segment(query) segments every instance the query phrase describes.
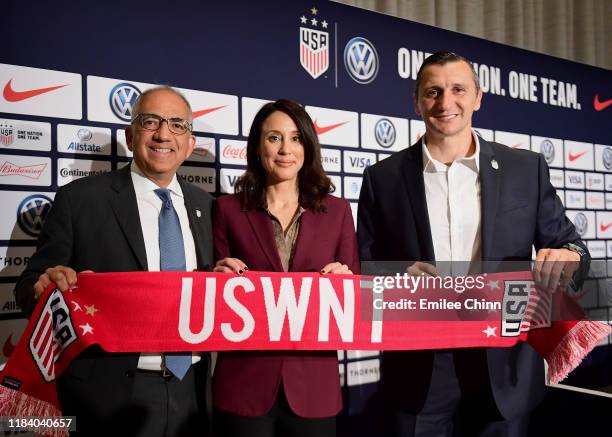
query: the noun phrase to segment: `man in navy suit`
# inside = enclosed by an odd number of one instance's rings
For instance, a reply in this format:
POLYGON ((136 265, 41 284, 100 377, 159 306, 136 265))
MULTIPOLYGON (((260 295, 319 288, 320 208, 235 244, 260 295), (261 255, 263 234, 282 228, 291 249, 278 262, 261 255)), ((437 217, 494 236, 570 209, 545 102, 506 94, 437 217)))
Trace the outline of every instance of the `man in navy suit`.
MULTIPOLYGON (((358 236, 362 261, 407 261, 407 271, 412 274, 438 275, 435 264, 444 261, 471 263, 482 261, 531 261, 533 246, 537 250, 534 277, 540 286, 550 290, 568 286, 571 280, 580 283, 587 273, 590 261, 588 253, 549 181, 549 169, 541 155, 485 141, 472 130, 472 114, 481 107, 482 94, 476 73, 468 60, 454 53, 438 52, 425 59, 416 79, 414 101, 416 111, 426 123, 426 133, 416 144, 365 170, 359 203, 358 236)), ((528 344, 520 343, 512 348, 481 348, 384 353, 382 364, 382 388, 387 401, 388 423, 392 435, 404 436, 498 435, 511 436, 526 435, 530 411, 542 400, 544 392, 544 368, 542 360, 528 344)))
MULTIPOLYGON (((172 208, 180 226, 181 244, 174 242, 184 252, 185 270, 209 270, 212 263, 212 227, 211 220, 212 196, 197 187, 182 180, 175 172, 194 150, 195 138, 192 134, 192 110, 186 98, 173 88, 162 86, 147 90, 140 96, 133 109, 133 118, 126 130, 126 141, 134 156, 132 163, 116 171, 77 180, 59 189, 52 208, 39 238, 37 250, 16 286, 16 300, 29 318, 41 293, 53 281, 63 292, 76 284, 77 273, 86 270, 100 272, 157 271, 164 268, 162 261, 166 256, 161 240, 162 222, 160 218, 162 209, 172 208), (162 203, 160 191, 170 196, 162 203)), ((172 374, 167 367, 167 355, 159 353, 108 353, 94 345, 75 358, 58 380, 58 395, 63 415, 76 415, 78 436, 206 436, 205 395, 209 354, 189 356, 193 364, 184 376, 172 374)))

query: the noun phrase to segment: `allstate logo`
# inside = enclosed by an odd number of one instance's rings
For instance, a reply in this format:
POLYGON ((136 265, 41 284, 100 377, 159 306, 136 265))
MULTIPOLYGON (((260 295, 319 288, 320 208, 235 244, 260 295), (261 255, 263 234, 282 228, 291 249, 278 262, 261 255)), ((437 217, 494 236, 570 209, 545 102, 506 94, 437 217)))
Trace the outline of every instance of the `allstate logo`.
POLYGON ((588 229, 588 220, 586 216, 582 213, 577 213, 574 219, 574 224, 577 232, 581 237, 585 235, 588 229))
POLYGON ((93 134, 90 130, 85 128, 82 128, 77 131, 77 135, 80 141, 84 141, 83 142, 91 140, 93 136, 93 134))
POLYGON ((553 161, 555 157, 555 149, 553 143, 548 139, 544 139, 541 144, 540 147, 540 151, 541 153, 544 157, 546 162, 550 165, 553 161))
POLYGON ((604 167, 608 170, 612 170, 612 148, 608 147, 605 147, 603 152, 602 159, 604 167))
POLYGON ((52 199, 40 194, 36 194, 26 197, 19 205, 17 211, 17 223, 23 232, 33 237, 37 237, 39 234, 45 221, 53 203, 52 199))
POLYGON ((367 39, 360 37, 355 37, 348 42, 344 51, 344 61, 346 69, 352 79, 361 84, 367 84, 373 81, 378 73, 379 65, 379 61, 377 53, 373 45, 367 39))
POLYGON ((116 116, 123 121, 130 122, 132 117, 134 104, 141 93, 135 86, 129 83, 120 83, 111 90, 109 98, 109 102, 111 109, 116 116))
POLYGON ((385 118, 382 118, 376 122, 374 129, 375 131, 375 138, 377 142, 381 147, 385 148, 389 148, 394 144, 396 137, 396 131, 394 126, 391 121, 385 118))

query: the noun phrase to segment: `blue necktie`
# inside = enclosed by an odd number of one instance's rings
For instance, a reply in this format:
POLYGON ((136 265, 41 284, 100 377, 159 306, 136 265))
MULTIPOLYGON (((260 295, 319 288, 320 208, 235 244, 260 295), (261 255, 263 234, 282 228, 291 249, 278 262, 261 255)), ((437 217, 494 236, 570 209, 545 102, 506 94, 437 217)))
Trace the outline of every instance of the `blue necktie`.
MULTIPOLYGON (((160 188, 155 190, 156 195, 162 200, 162 207, 159 216, 159 235, 160 271, 186 271, 186 264, 184 246, 182 233, 178 216, 173 206, 169 189, 160 188)), ((182 352, 178 353, 165 353, 165 364, 167 369, 180 380, 182 380, 192 363, 192 354, 188 352, 182 352)))

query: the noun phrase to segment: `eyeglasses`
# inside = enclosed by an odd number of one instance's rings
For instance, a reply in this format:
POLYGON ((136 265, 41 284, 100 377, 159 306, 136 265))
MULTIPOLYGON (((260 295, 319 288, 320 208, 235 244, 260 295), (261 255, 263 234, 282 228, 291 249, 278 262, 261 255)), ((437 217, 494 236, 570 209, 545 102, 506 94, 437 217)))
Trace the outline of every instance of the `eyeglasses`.
POLYGON ((143 114, 138 114, 130 121, 133 123, 138 120, 141 127, 146 130, 151 131, 156 131, 160 128, 163 121, 167 123, 169 129, 173 134, 180 135, 192 130, 192 123, 179 117, 165 118, 160 116, 160 115, 148 113, 141 113, 143 114))

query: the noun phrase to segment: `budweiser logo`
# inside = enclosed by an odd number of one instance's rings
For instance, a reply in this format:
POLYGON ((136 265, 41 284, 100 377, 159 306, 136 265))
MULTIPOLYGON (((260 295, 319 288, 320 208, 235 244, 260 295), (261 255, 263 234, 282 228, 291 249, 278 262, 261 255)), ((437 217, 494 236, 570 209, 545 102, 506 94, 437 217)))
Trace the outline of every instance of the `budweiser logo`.
POLYGON ((26 177, 32 179, 39 179, 39 178, 45 169, 47 165, 46 163, 26 166, 19 166, 7 161, 5 161, 0 167, 0 176, 21 176, 26 177))
POLYGON ((199 156, 204 157, 205 157, 210 153, 208 149, 207 150, 205 145, 196 145, 193 151, 193 153, 199 156))
POLYGON ((223 152, 223 157, 226 158, 242 159, 246 159, 246 146, 233 146, 232 144, 228 144, 224 147, 223 152))

